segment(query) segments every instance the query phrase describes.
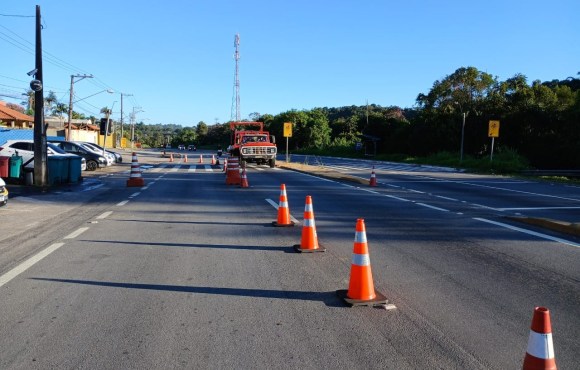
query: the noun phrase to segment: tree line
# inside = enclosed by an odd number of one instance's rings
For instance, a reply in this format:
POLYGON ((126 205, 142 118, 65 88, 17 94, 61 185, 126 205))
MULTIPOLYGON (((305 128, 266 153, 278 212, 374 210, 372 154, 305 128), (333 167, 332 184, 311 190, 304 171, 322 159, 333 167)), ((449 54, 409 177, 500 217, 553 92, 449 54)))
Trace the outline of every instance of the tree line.
MULTIPOLYGON (((499 137, 495 139, 494 151, 511 150, 526 158, 533 167, 545 169, 561 169, 580 168, 580 72, 574 77, 543 82, 537 80, 529 83, 524 75, 518 74, 503 81, 474 67, 462 67, 434 83, 428 92, 418 94, 415 107, 403 109, 395 106, 366 105, 332 108, 324 107, 307 110, 291 110, 274 115, 251 113, 248 120, 264 122, 265 129, 277 137, 279 150, 285 147, 283 128, 285 122, 293 122, 293 134, 289 142, 290 150, 326 150, 341 149, 355 152, 355 148, 371 144, 376 154, 412 156, 426 156, 444 152, 459 153, 462 140, 464 156, 489 157, 491 140, 488 136, 489 120, 500 121, 499 137)), ((229 123, 216 123, 211 125, 201 122, 192 127, 170 124, 144 124, 140 122, 135 125, 136 139, 149 147, 158 147, 169 143, 175 146, 179 144, 224 147, 229 145, 230 137, 229 123)))

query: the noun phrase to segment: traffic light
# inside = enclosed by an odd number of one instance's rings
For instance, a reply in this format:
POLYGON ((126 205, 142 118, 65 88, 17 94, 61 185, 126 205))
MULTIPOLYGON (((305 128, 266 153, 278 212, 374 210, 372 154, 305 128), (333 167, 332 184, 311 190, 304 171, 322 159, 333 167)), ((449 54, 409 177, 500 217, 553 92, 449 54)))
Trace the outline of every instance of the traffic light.
POLYGON ((100 135, 106 135, 104 134, 111 135, 111 119, 107 120, 107 118, 101 118, 100 121, 100 135), (107 127, 107 121, 109 121, 109 126, 107 130, 107 127))

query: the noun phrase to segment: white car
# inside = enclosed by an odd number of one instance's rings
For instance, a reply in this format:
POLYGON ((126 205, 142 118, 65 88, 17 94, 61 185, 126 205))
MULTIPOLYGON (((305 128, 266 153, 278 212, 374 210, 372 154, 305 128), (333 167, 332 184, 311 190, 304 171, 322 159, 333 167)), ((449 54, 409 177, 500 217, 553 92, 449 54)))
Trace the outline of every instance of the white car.
POLYGON ((113 163, 122 163, 122 158, 121 154, 108 150, 97 144, 89 142, 77 141, 73 141, 76 143, 90 150, 102 153, 104 149, 107 157, 112 159, 113 163))
MULTIPOLYGON (((26 170, 34 170, 34 140, 9 140, 0 146, 0 156, 10 156, 17 155, 22 157, 22 165, 26 170)), ((64 156, 72 156, 73 154, 67 153, 51 143, 47 143, 47 156, 57 155, 64 156)), ((81 170, 86 170, 86 160, 81 157, 81 170)))

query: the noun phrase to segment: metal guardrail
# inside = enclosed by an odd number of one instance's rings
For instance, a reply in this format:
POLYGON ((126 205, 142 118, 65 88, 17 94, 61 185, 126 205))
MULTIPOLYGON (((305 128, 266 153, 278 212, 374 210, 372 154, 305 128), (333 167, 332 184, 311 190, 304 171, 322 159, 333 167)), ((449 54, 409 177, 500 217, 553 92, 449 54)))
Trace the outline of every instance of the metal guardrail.
POLYGON ((580 178, 580 170, 524 170, 519 173, 526 176, 554 176, 561 177, 580 178))

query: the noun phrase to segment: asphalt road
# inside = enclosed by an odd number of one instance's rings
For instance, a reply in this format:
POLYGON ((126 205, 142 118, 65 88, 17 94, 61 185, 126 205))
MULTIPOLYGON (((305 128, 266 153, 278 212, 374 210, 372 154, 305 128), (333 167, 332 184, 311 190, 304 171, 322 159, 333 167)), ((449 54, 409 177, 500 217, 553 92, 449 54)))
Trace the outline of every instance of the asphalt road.
MULTIPOLYGON (((499 369, 520 368, 525 354, 533 308, 541 304, 551 310, 556 360, 560 368, 574 368, 578 362, 580 327, 580 243, 576 238, 512 223, 503 215, 530 212, 511 208, 533 208, 524 197, 542 207, 574 203, 560 198, 577 199, 578 190, 567 191, 501 178, 487 178, 434 169, 428 173, 377 169, 379 186, 375 188, 264 166, 248 168, 249 189, 227 184, 220 168, 178 158, 171 163, 157 153, 141 152, 145 188, 127 188, 128 167, 95 174, 81 186, 57 193, 24 195, 13 199, 1 213, 8 230, 0 237, 0 369, 85 368, 381 368, 404 369, 433 368, 499 369), (375 288, 387 296, 394 308, 347 308, 334 292, 348 287, 356 218, 365 219, 375 288), (300 242, 302 214, 306 195, 312 195, 318 237, 326 253, 296 254, 291 246, 300 242), (291 214, 300 223, 292 228, 273 228, 281 183, 286 185, 291 214)), ((367 177, 361 164, 351 174, 367 177)))

